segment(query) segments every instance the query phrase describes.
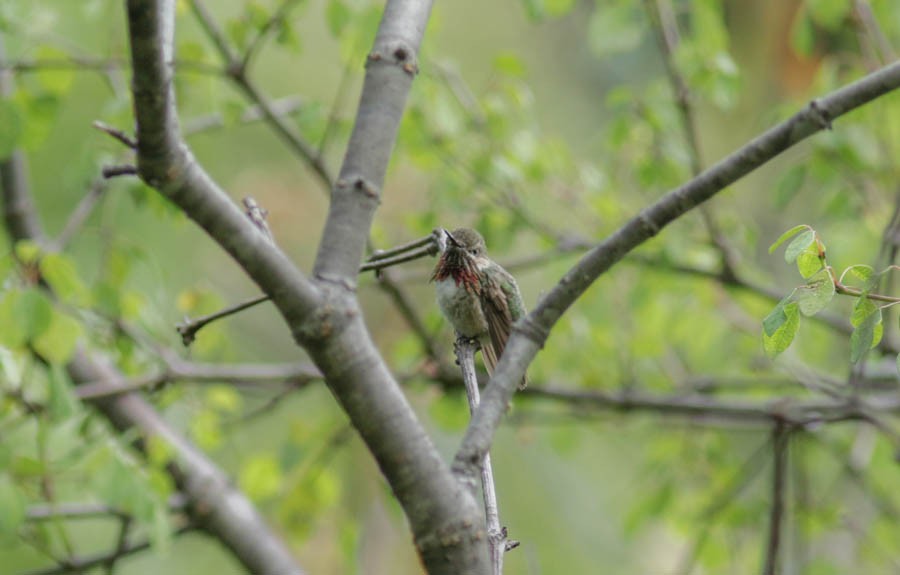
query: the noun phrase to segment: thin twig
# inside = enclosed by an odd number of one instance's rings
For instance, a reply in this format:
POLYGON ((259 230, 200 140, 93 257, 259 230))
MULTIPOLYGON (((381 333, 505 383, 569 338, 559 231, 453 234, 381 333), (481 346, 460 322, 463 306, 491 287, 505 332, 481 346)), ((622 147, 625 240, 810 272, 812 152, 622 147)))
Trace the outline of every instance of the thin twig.
POLYGON ((680 562, 679 566, 674 572, 683 575, 690 574, 706 543, 710 532, 720 514, 739 497, 742 492, 752 483, 763 468, 762 459, 771 444, 771 440, 767 439, 760 445, 753 452, 730 477, 728 481, 718 493, 708 503, 699 517, 699 522, 702 526, 700 533, 680 562))
MULTIPOLYGON (((126 556, 132 555, 149 549, 152 545, 150 539, 143 539, 139 541, 127 543, 110 552, 105 552, 83 557, 73 557, 66 563, 51 567, 30 571, 22 575, 62 575, 70 573, 81 573, 98 566, 106 565, 111 561, 115 561, 126 556)), ((198 529, 197 525, 189 524, 174 530, 173 536, 179 536, 198 529)))
POLYGON ((415 260, 427 256, 433 256, 436 252, 436 248, 430 245, 422 247, 404 254, 380 259, 367 261, 360 266, 359 271, 362 272, 378 270, 415 260))
MULTIPOLYGON (((186 120, 182 130, 185 136, 189 136, 226 126, 226 118, 220 113, 206 115, 186 120)), ((300 96, 291 96, 271 101, 270 106, 273 113, 279 117, 291 116, 301 110, 305 102, 300 96)), ((246 109, 240 117, 239 122, 243 124, 248 124, 265 120, 264 114, 259 106, 253 105, 246 109)))
POLYGON ((247 70, 253 57, 261 48, 264 43, 276 30, 279 26, 283 26, 290 11, 300 0, 283 0, 281 4, 278 8, 259 30, 257 34, 251 41, 245 52, 240 64, 240 69, 243 73, 247 70))
MULTIPOLYGON (((485 453, 483 463, 481 467, 481 478, 485 512, 493 575, 502 575, 504 554, 509 549, 515 548, 519 543, 515 541, 508 541, 506 528, 500 525, 499 512, 490 457, 490 453, 485 453)), ((455 350, 466 391, 470 413, 474 413, 480 402, 480 396, 474 364, 474 354, 478 345, 477 341, 461 337, 456 340, 455 350)))
POLYGON ((768 537, 763 570, 763 575, 777 575, 779 563, 779 553, 781 545, 784 508, 786 493, 786 481, 788 470, 788 448, 790 436, 790 430, 781 422, 777 422, 774 427, 772 440, 773 452, 772 501, 771 500, 768 537))
MULTIPOLYGON (((382 252, 377 252, 375 257, 382 257, 362 264, 359 269, 360 273, 373 270, 382 271, 386 268, 427 256, 434 256, 439 249, 439 242, 435 239, 438 234, 434 233, 419 240, 382 252), (408 250, 414 248, 411 252, 403 254, 401 250, 408 250), (389 254, 401 254, 391 257, 384 257, 389 254)), ((235 314, 269 300, 268 296, 257 296, 257 297, 208 315, 193 319, 187 318, 176 326, 185 346, 191 345, 200 329, 210 323, 235 314)), ((428 335, 423 323, 419 318, 409 300, 394 280, 389 277, 382 277, 382 287, 392 298, 414 331, 421 339, 426 349, 437 354, 437 347, 428 335)), ((266 223, 260 212, 255 215, 250 215, 252 221, 255 217, 266 223)), ((254 202, 255 209, 262 210, 254 202)), ((264 230, 269 230, 267 224, 264 230)), ((254 220, 258 228, 259 224, 254 220)))
MULTIPOLYGON (((7 61, 0 61, 0 71, 6 70, 18 73, 27 73, 50 70, 96 71, 106 73, 114 70, 127 69, 131 66, 125 59, 76 56, 72 55, 65 58, 24 59, 7 61)), ((175 60, 175 67, 180 72, 188 72, 207 75, 221 75, 223 71, 219 67, 206 62, 193 60, 175 60)))
POLYGON ((51 251, 62 251, 68 244, 74 236, 82 227, 91 214, 107 188, 106 178, 98 178, 92 182, 87 192, 72 212, 60 233, 51 242, 48 249, 51 251))
POLYGON ((262 295, 213 313, 193 319, 187 318, 176 326, 176 331, 181 335, 184 346, 189 346, 194 340, 198 331, 208 324, 222 318, 230 316, 269 300, 269 296, 262 295))
POLYGON ((137 149, 137 141, 131 136, 119 129, 99 121, 94 121, 93 127, 109 135, 129 148, 133 150, 137 149))
POLYGON ((315 149, 278 115, 272 105, 248 78, 242 62, 228 41, 224 32, 200 0, 190 0, 190 4, 196 18, 217 49, 225 64, 228 75, 249 100, 259 108, 265 119, 288 144, 307 164, 318 178, 326 192, 330 192, 335 179, 328 168, 318 155, 315 149))
POLYGON ((117 166, 107 166, 102 168, 101 173, 104 179, 109 179, 124 176, 138 176, 138 170, 136 166, 132 165, 119 165, 117 166))
MULTIPOLYGON (((691 174, 694 178, 701 173, 703 168, 698 131, 693 107, 691 90, 675 61, 675 54, 680 42, 680 37, 676 19, 669 0, 645 0, 645 5, 651 22, 680 117, 691 165, 691 174)), ((701 205, 698 209, 714 246, 719 250, 723 276, 735 278, 737 257, 717 221, 710 205, 701 205)))
POLYGON ((128 536, 134 521, 130 517, 126 516, 121 519, 120 526, 114 553, 110 557, 104 565, 107 575, 113 575, 117 562, 123 557, 123 553, 128 544, 128 536))

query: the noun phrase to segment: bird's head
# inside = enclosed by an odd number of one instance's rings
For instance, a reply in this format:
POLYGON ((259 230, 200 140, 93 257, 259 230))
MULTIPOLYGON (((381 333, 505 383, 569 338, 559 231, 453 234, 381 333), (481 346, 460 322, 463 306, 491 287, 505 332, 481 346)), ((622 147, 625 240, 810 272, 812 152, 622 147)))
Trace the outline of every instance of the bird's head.
POLYGON ((487 257, 486 245, 482 236, 475 230, 468 228, 459 228, 451 232, 444 229, 447 240, 447 250, 474 259, 487 257))

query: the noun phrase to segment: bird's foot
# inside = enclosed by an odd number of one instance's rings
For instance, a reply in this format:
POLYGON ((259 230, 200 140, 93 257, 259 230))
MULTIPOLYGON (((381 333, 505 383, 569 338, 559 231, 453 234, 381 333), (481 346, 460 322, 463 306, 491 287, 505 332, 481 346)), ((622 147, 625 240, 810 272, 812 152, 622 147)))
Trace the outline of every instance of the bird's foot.
MULTIPOLYGON (((462 335, 457 332, 456 339, 454 347, 458 350, 461 346, 472 345, 475 351, 481 350, 481 345, 480 340, 476 337, 470 337, 462 335)), ((456 365, 459 365, 459 353, 457 353, 456 365)))

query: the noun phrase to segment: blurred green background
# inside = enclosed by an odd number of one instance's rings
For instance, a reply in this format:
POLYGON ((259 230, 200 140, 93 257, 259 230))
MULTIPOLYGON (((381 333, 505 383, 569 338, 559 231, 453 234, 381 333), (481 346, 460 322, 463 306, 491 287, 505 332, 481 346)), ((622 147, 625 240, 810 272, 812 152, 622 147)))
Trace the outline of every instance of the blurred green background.
MULTIPOLYGON (((477 1, 437 2, 372 235, 379 248, 419 238, 436 226, 472 225, 482 231, 495 258, 506 263, 557 248, 573 238, 601 239, 647 203, 690 177, 690 158, 659 51, 642 1, 477 1)), ((518 398, 492 449, 502 521, 522 546, 507 555, 507 573, 683 573, 753 573, 761 562, 768 510, 769 434, 766 426, 718 425, 649 413, 602 411, 518 398), (722 499, 724 510, 708 513, 722 499)), ((292 393, 260 412, 281 388, 183 383, 152 393, 168 418, 215 458, 255 500, 310 573, 420 573, 403 515, 365 449, 322 384, 292 393)), ((755 295, 670 271, 672 262, 715 271, 718 255, 697 215, 690 215, 641 249, 652 263, 622 263, 595 284, 562 321, 531 369, 534 383, 593 389, 680 392, 691 377, 759 377, 785 371, 762 353, 760 322, 773 303, 755 295)), ((852 27, 851 3, 825 0, 674 1, 684 47, 676 59, 692 90, 702 161, 707 166, 821 93, 863 74, 871 62, 852 27)), ((187 358, 221 362, 296 361, 304 357, 274 310, 264 305, 204 330, 190 351, 183 348, 173 325, 257 293, 238 266, 153 191, 123 177, 110 183, 98 208, 67 250, 90 289, 109 282, 111 260, 128 269, 116 292, 115 312, 187 358)), ((128 161, 119 144, 90 126, 96 119, 132 132, 124 3, 110 0, 3 0, 0 21, 8 62, 108 60, 109 71, 54 66, 17 71, 17 101, 37 207, 50 234, 58 232, 103 166, 128 161)), ((835 245, 835 266, 872 261, 892 206, 900 102, 893 94, 748 177, 711 204, 746 276, 786 295, 800 280, 767 247, 785 228, 808 222, 835 245)), ((221 61, 184 3, 178 2, 178 101, 183 126, 216 113, 225 125, 187 138, 205 168, 236 201, 251 195, 265 208, 278 243, 304 270, 310 270, 327 208, 327 191, 268 125, 238 121, 248 103, 216 68, 221 61)), ((315 145, 329 133, 323 158, 336 173, 348 137, 380 4, 304 0, 291 11, 288 25, 256 55, 249 76, 269 99, 300 98, 291 124, 315 145)), ((867 496, 843 471, 840 458, 861 441, 857 428, 838 428, 823 436, 796 438, 795 483, 798 511, 787 573, 885 573, 897 531, 867 496), (846 517, 862 517, 867 529, 856 530, 846 517)), ((443 452, 451 457, 467 420, 464 397, 431 381, 418 342, 372 277, 362 277, 359 286, 368 325, 443 452)), ((153 550, 123 560, 120 573, 241 573, 241 568, 217 543, 197 534, 170 539, 156 535, 153 550)), ((89 416, 84 413, 45 425, 19 421, 8 404, 2 422, 8 472, 33 504, 41 498, 10 462, 34 450, 35 437, 46 432, 51 451, 62 456, 84 446, 74 431, 89 416)), ((101 433, 86 458, 57 467, 56 496, 59 501, 109 501, 109 439, 101 433)), ((841 378, 848 371, 847 338, 807 322, 793 355, 841 378)), ((397 273, 448 354, 453 336, 438 314, 428 277, 433 261, 419 261, 397 273)), ((220 0, 207 5, 238 45, 280 2, 220 0)), ((576 260, 573 252, 516 272, 527 305, 533 305, 576 260)), ((5 532, 0 547, 0 572, 14 574, 48 563, 36 546, 5 532)), ((65 529, 80 554, 107 549, 115 539, 115 523, 93 519, 65 529)), ((888 442, 878 440, 868 453, 872 481, 887 486, 898 479, 888 442)), ((131 375, 153 362, 119 341, 94 337, 131 375)), ((870 2, 888 43, 899 36, 900 14, 895 1, 870 2)), ((763 399, 804 390, 762 388, 740 397, 763 399)), ((113 295, 97 292, 94 302, 101 309, 113 295)))

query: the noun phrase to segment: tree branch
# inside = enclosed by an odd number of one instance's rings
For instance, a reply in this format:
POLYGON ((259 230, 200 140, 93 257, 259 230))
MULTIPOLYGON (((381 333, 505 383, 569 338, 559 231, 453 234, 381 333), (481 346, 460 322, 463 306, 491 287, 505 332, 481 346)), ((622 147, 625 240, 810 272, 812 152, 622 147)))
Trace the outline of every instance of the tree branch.
MULTIPOLYGON (((481 478, 485 515, 493 575, 502 575, 504 555, 507 549, 507 533, 506 528, 500 525, 499 512, 491 462, 489 453, 486 453, 481 469, 481 478)), ((457 338, 455 350, 466 392, 470 414, 474 414, 480 401, 478 383, 475 371, 474 357, 478 343, 472 340, 457 338)), ((519 542, 508 542, 513 543, 517 546, 519 542)))
POLYGON ((478 527, 480 513, 473 497, 458 482, 425 431, 370 338, 352 289, 378 196, 369 196, 373 184, 381 185, 405 99, 415 68, 415 56, 430 9, 430 2, 395 0, 388 1, 370 60, 356 123, 341 178, 334 191, 329 219, 319 253, 314 283, 309 281, 245 217, 203 171, 179 136, 171 69, 173 6, 171 0, 128 0, 128 11, 134 75, 133 86, 138 142, 138 163, 141 177, 180 207, 231 255, 276 305, 295 337, 309 353, 379 465, 407 514, 419 553, 429 573, 439 575, 463 572, 481 574, 489 572, 484 530, 478 527))
MULTIPOLYGON (((62 575, 70 573, 82 573, 99 566, 107 565, 124 557, 150 549, 152 545, 151 541, 147 538, 134 542, 121 542, 113 551, 100 553, 84 557, 74 557, 62 564, 52 567, 30 571, 23 575, 62 575)), ((174 535, 180 535, 199 529, 193 525, 186 525, 176 530, 174 535)))
POLYGON ((351 286, 355 285, 358 267, 362 258, 373 216, 379 203, 385 174, 412 81, 418 71, 417 54, 431 9, 431 1, 394 0, 387 3, 372 51, 368 54, 367 69, 356 120, 340 172, 334 187, 328 216, 314 267, 315 277, 351 286))
POLYGON ((783 517, 786 494, 786 481, 788 470, 788 448, 790 436, 790 432, 782 422, 776 422, 772 434, 773 454, 772 499, 770 506, 769 531, 763 570, 763 575, 777 575, 779 562, 779 551, 781 546, 783 517))
POLYGON ((485 390, 480 408, 470 423, 454 462, 455 472, 474 478, 483 455, 487 451, 518 382, 540 348, 548 338, 551 329, 566 311, 596 279, 634 249, 658 233, 668 224, 718 193, 726 187, 804 139, 831 126, 831 122, 846 113, 900 87, 900 63, 894 63, 822 98, 814 100, 788 120, 772 128, 684 185, 669 192, 658 201, 646 208, 585 255, 538 304, 533 311, 516 324, 490 384, 485 390))

